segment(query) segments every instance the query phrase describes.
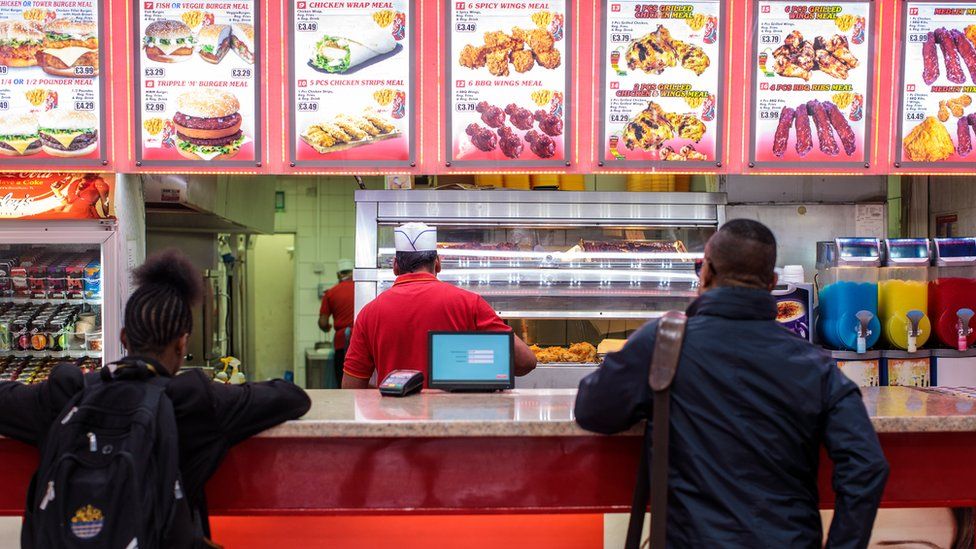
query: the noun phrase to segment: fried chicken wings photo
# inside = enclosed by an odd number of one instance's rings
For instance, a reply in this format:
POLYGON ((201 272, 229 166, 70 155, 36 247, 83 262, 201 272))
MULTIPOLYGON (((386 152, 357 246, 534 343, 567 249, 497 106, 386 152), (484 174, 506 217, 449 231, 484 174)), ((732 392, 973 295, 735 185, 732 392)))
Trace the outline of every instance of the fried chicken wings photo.
POLYGON ((556 47, 556 37, 548 30, 539 28, 525 29, 514 27, 510 34, 500 31, 485 32, 481 44, 467 44, 461 50, 458 62, 461 66, 471 69, 486 68, 489 73, 497 77, 506 77, 511 75, 511 68, 517 73, 527 73, 537 66, 551 70, 561 66, 562 58, 560 51, 556 47))
POLYGON ((812 43, 805 39, 800 31, 794 30, 785 37, 782 44, 773 53, 773 71, 780 76, 798 78, 809 81, 814 71, 820 71, 837 79, 846 80, 850 70, 859 66, 859 60, 852 53, 846 36, 837 34, 830 37, 817 36, 812 43))

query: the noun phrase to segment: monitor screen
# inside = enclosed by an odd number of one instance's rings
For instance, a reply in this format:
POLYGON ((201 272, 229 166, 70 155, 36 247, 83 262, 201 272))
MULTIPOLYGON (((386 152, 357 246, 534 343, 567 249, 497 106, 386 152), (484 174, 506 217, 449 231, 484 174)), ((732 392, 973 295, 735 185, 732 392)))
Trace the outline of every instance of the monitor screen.
POLYGON ((513 336, 511 332, 430 332, 430 386, 434 388, 495 388, 502 389, 511 387, 513 374, 513 336))

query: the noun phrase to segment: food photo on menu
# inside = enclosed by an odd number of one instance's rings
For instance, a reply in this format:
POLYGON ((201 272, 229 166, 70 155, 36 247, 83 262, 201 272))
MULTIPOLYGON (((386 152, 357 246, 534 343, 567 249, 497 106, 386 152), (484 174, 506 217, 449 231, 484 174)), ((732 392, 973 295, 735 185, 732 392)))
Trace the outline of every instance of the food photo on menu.
POLYGON ((717 1, 687 1, 661 6, 632 1, 621 3, 621 9, 608 14, 604 28, 603 153, 603 161, 677 162, 716 161, 720 59, 720 22, 721 4, 717 1))
POLYGON ((294 20, 294 94, 292 106, 295 123, 294 147, 296 162, 380 161, 408 161, 410 150, 408 138, 410 127, 411 36, 408 28, 409 5, 406 1, 389 3, 390 9, 371 9, 340 1, 331 9, 296 9, 294 20))
POLYGON ((253 139, 255 124, 254 30, 251 9, 241 9, 213 12, 198 10, 156 10, 151 12, 143 9, 142 86, 143 100, 141 121, 143 159, 162 161, 187 160, 202 161, 251 160, 255 158, 253 139))
POLYGON ((938 10, 936 5, 910 2, 911 7, 906 22, 907 39, 904 43, 904 57, 901 132, 901 157, 903 161, 921 163, 957 163, 972 162, 973 143, 976 138, 976 106, 974 100, 976 85, 976 20, 965 15, 965 8, 976 12, 976 3, 961 3, 958 10, 938 10))
POLYGON ((10 85, 0 89, 0 103, 5 107, 0 113, 0 155, 13 157, 52 158, 97 158, 99 153, 99 113, 101 104, 98 78, 100 62, 97 13, 93 7, 74 7, 57 10, 29 7, 32 3, 26 0, 22 2, 8 2, 0 7, 0 67, 5 75, 12 77, 10 85))
POLYGON ((870 9, 867 2, 841 4, 824 11, 823 6, 812 4, 795 5, 788 9, 763 11, 762 7, 775 2, 760 2, 758 52, 754 59, 756 75, 754 94, 754 160, 763 163, 820 161, 862 163, 866 160, 867 105, 869 94, 870 9))
POLYGON ((450 78, 453 84, 452 97, 453 159, 463 161, 562 160, 565 156, 565 93, 566 67, 565 14, 558 11, 529 9, 526 5, 510 9, 455 10, 452 14, 455 23, 452 38, 453 61, 450 78))

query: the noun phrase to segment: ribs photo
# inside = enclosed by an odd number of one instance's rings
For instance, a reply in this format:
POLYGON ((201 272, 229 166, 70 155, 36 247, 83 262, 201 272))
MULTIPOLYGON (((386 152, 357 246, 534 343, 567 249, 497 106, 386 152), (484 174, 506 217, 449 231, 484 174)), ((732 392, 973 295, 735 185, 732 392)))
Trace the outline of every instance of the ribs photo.
POLYGON ((795 113, 796 142, 795 146, 797 154, 801 157, 805 156, 813 149, 812 135, 807 108, 807 104, 801 104, 796 108, 795 113))
POLYGON ((790 130, 791 126, 796 115, 796 111, 792 108, 788 107, 784 107, 781 112, 777 128, 774 137, 772 150, 775 156, 779 157, 783 156, 787 148, 790 130))
POLYGON ((970 133, 970 126, 968 117, 961 117, 957 123, 957 142, 956 151, 958 155, 964 157, 969 155, 972 150, 972 143, 970 133))
POLYGON ((822 104, 816 100, 812 100, 807 103, 808 112, 813 119, 817 131, 819 147, 822 152, 830 156, 837 156, 839 153, 839 149, 833 135, 831 126, 828 120, 826 112, 822 104))
POLYGON ((968 70, 973 83, 976 83, 976 49, 963 32, 959 30, 953 29, 950 34, 962 59, 968 70))
POLYGON ((936 41, 934 33, 929 32, 925 41, 922 47, 923 69, 923 80, 926 85, 931 85, 938 79, 940 72, 938 61, 937 48, 936 41))
POLYGON ((942 51, 946 67, 946 76, 949 81, 957 84, 961 84, 967 82, 963 72, 957 48, 949 32, 943 27, 935 31, 935 38, 942 51))
POLYGON ((837 133, 844 148, 845 153, 849 156, 853 155, 856 149, 856 138, 855 134, 844 115, 834 103, 830 102, 825 102, 822 104, 826 112, 827 117, 831 125, 837 133))

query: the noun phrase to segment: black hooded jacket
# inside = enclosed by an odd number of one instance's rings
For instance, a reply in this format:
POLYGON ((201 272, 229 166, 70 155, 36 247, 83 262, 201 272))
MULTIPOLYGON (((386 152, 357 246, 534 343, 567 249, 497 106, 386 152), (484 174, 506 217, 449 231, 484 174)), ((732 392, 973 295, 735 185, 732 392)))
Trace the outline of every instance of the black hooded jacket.
MULTIPOLYGON (((822 536, 817 478, 821 445, 834 462, 833 487, 836 493, 836 511, 828 538, 827 548, 866 548, 888 473, 888 466, 856 385, 842 374, 826 353, 784 329, 776 321, 776 302, 768 291, 721 287, 707 292, 691 305, 682 356, 671 391, 668 547, 775 548, 821 548, 822 536)), ((652 396, 647 382, 657 323, 652 321, 635 333, 620 352, 609 355, 601 368, 581 381, 576 404, 576 420, 584 429, 609 434, 622 431, 649 417, 652 396)))
MULTIPOLYGON (((310 409, 310 399, 302 389, 291 383, 282 380, 236 385, 214 384, 201 370, 192 370, 170 379, 166 392, 173 404, 178 430, 181 475, 190 509, 199 513, 205 536, 210 535, 204 488, 207 481, 216 472, 221 461, 232 446, 275 425, 303 416, 310 409)), ((73 396, 83 389, 86 379, 78 368, 70 365, 55 366, 47 382, 29 386, 16 382, 0 382, 0 434, 37 447, 45 440, 49 428, 73 396)), ((130 357, 126 360, 140 360, 153 365, 160 375, 169 375, 158 363, 143 357, 130 357)), ((87 374, 94 380, 100 373, 87 374)))

